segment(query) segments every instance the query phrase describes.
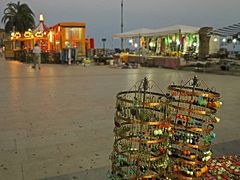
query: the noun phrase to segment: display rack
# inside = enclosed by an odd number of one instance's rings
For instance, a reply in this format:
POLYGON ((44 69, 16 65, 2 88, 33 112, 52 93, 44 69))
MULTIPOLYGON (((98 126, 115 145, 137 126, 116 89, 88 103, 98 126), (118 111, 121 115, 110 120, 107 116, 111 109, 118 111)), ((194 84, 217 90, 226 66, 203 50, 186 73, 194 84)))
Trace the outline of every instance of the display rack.
POLYGON ((111 179, 117 180, 118 179, 150 179, 157 178, 161 179, 165 177, 169 159, 168 155, 169 137, 171 130, 171 128, 167 122, 169 117, 168 102, 168 97, 164 94, 152 92, 154 82, 150 81, 146 78, 139 83, 135 85, 133 90, 121 92, 117 94, 116 111, 114 122, 115 124, 114 133, 115 137, 113 151, 111 155, 112 165, 111 179))
POLYGON ((220 119, 216 117, 217 108, 221 107, 221 102, 219 100, 220 94, 216 92, 211 88, 210 88, 202 81, 195 77, 189 81, 185 84, 181 85, 170 85, 168 88, 172 97, 171 102, 169 106, 173 109, 172 114, 172 118, 169 123, 172 125, 174 131, 171 140, 171 158, 172 162, 171 167, 173 178, 181 179, 185 179, 189 180, 198 178, 202 178, 207 174, 208 170, 207 162, 211 159, 212 152, 211 151, 211 144, 212 140, 217 136, 213 131, 214 127, 213 123, 216 123, 220 121, 220 119))

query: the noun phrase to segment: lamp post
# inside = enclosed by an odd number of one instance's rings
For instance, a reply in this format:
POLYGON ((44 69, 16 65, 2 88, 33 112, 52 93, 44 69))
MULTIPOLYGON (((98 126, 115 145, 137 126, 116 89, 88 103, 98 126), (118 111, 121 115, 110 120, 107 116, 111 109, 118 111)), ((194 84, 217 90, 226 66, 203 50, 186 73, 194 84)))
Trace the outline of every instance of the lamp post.
POLYGON ((105 38, 100 39, 102 40, 103 44, 103 52, 105 56, 105 43, 107 39, 105 38))
MULTIPOLYGON (((121 2, 121 33, 123 33, 123 0, 121 2)), ((123 50, 123 38, 121 38, 121 50, 123 50)))

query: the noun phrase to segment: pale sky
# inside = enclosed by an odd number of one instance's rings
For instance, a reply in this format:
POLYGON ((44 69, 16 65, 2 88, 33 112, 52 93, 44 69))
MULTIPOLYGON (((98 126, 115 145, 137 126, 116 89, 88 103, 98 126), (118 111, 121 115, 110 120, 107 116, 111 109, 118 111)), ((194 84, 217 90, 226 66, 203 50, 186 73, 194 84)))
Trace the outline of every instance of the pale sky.
MULTIPOLYGON (((211 26, 215 28, 240 22, 240 0, 124 0, 124 31, 133 30, 139 28, 158 28, 178 24, 203 27, 204 26, 211 26)), ((106 47, 112 47, 112 34, 120 33, 120 6, 121 0, 24 0, 20 3, 27 3, 34 12, 37 18, 36 25, 38 22, 39 13, 43 13, 45 17, 45 22, 48 27, 64 21, 72 21, 85 22, 87 25, 87 36, 95 38, 96 47, 102 47, 101 38, 106 37, 107 39, 106 47)), ((0 17, 2 17, 4 9, 9 0, 0 0, 0 17)), ((11 2, 18 2, 14 0, 11 0, 11 2)), ((0 26, 3 27, 2 23, 0 26)))

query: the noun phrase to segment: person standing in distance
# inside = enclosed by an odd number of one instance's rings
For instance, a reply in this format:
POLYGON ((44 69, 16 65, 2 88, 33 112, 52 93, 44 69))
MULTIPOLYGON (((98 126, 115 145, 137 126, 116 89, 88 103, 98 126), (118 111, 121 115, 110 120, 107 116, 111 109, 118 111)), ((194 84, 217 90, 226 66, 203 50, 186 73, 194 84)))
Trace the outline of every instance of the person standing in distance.
POLYGON ((41 66, 41 49, 38 44, 39 43, 36 43, 33 49, 33 66, 31 67, 36 68, 37 64, 38 64, 39 71, 41 69, 40 64, 41 66))

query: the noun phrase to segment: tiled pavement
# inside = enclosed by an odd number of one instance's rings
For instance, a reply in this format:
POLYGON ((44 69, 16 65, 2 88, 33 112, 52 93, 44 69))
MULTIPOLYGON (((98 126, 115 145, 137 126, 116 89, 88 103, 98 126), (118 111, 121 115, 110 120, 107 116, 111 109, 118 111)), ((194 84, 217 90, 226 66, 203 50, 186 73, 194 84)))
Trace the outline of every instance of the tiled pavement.
MULTIPOLYGON (((43 180, 87 180, 96 180, 96 176, 99 179, 103 180, 108 179, 107 176, 109 170, 111 170, 111 168, 110 166, 106 166, 106 167, 91 169, 76 173, 71 173, 71 174, 53 177, 42 179, 43 180)), ((239 154, 240 152, 239 148, 240 146, 240 139, 239 139, 237 140, 236 140, 224 143, 220 143, 213 146, 213 152, 215 157, 226 155, 239 154)))
MULTIPOLYGON (((175 81, 186 80, 196 74, 192 72, 178 71, 174 70, 153 68, 143 68, 134 70, 126 69, 112 69, 105 66, 91 66, 87 67, 77 66, 55 65, 43 65, 41 71, 35 70, 28 64, 22 64, 14 61, 8 62, 0 60, 0 180, 26 180, 43 179, 47 180, 78 179, 105 179, 107 170, 110 165, 108 158, 112 150, 113 136, 113 120, 115 101, 115 96, 119 91, 129 89, 134 82, 146 76, 152 79, 164 89, 166 88, 169 83, 175 81)), ((208 74, 198 74, 198 76, 209 84, 215 86, 222 94, 222 99, 224 104, 218 115, 223 121, 215 126, 215 130, 217 134, 217 138, 214 142, 213 148, 215 155, 237 153, 239 154, 239 130, 240 126, 239 121, 240 113, 239 109, 240 105, 240 81, 239 77, 208 74)))

